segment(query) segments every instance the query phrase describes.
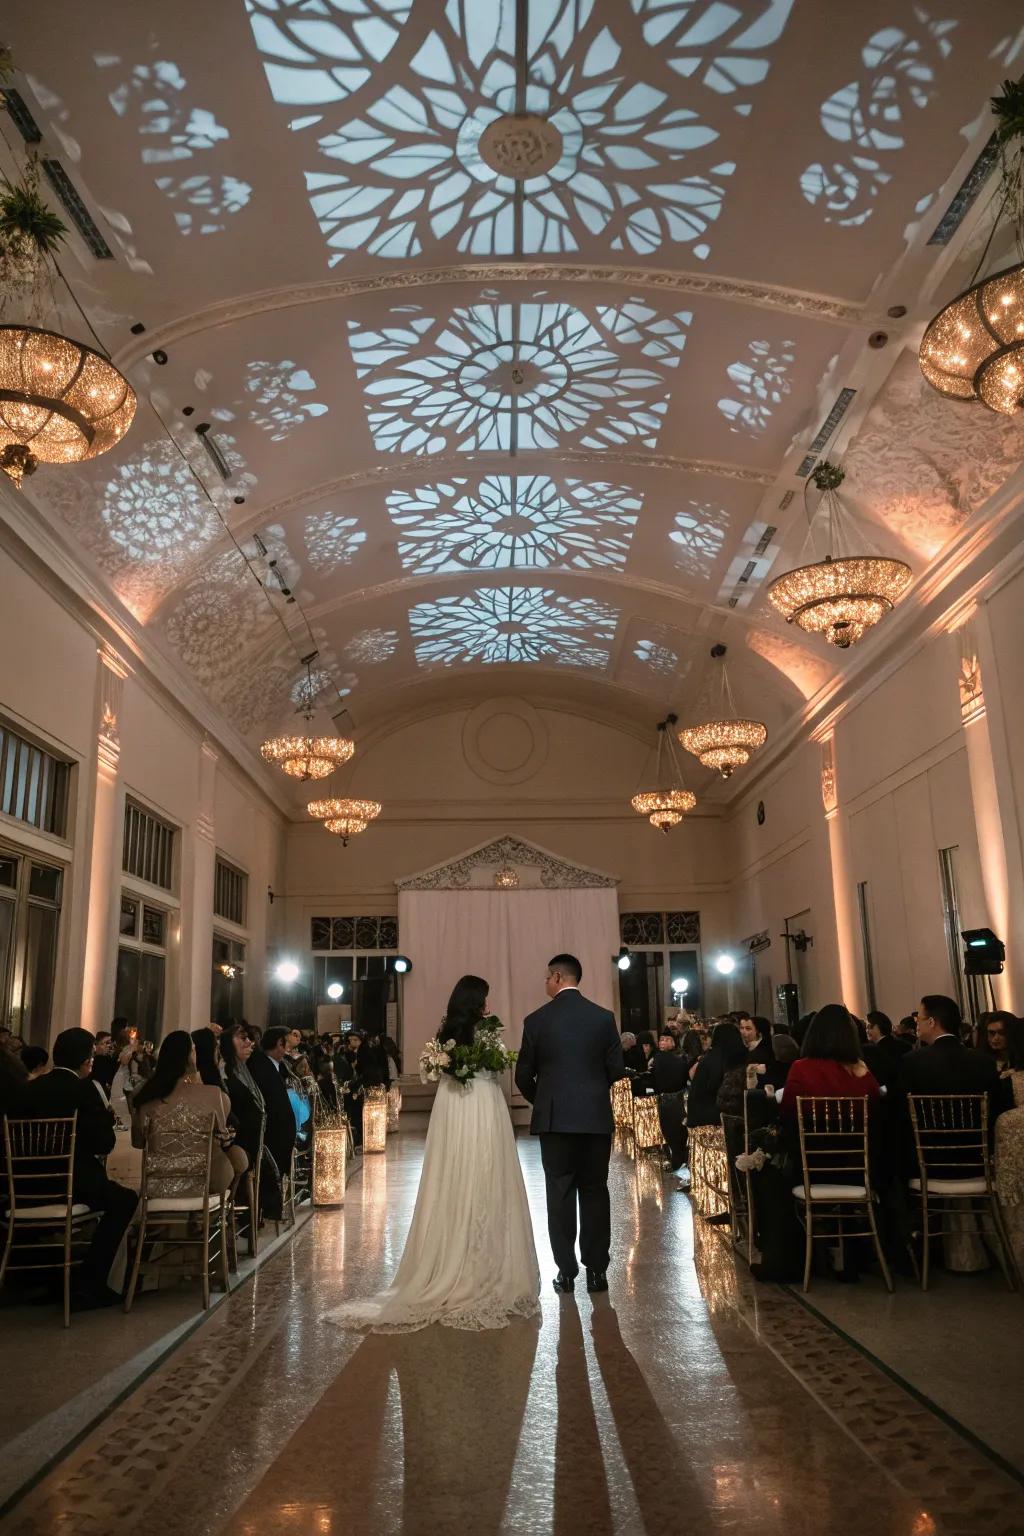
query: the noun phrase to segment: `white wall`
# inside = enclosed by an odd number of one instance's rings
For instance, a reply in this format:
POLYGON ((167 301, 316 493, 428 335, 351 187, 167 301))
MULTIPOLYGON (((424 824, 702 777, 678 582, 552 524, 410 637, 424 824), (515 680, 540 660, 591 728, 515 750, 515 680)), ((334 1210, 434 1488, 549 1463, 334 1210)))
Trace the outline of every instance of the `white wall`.
MULTIPOLYGON (((91 1016, 103 1020, 112 1006, 120 881, 119 862, 105 869, 94 837, 100 699, 111 676, 100 660, 99 647, 108 630, 77 595, 44 572, 4 533, 5 601, 0 607, 0 714, 30 739, 75 763, 67 838, 57 839, 0 814, 0 839, 9 847, 57 860, 66 870, 60 928, 57 996, 51 1034, 91 1016), (111 889, 96 980, 101 996, 87 1000, 86 937, 99 874, 111 889)), ((123 647, 118 653, 130 668, 121 685, 116 730, 121 752, 111 794, 118 827, 128 793, 180 828, 178 874, 173 902, 180 902, 180 919, 172 915, 165 1028, 196 1027, 205 1021, 191 999, 206 996, 202 1011, 208 1013, 209 993, 203 967, 209 968, 212 935, 207 901, 202 903, 200 927, 194 927, 194 865, 200 832, 212 833, 215 847, 249 875, 249 912, 244 937, 248 945, 246 1009, 253 1021, 265 1017, 265 951, 268 940, 268 887, 282 884, 285 817, 221 747, 207 743, 216 757, 212 805, 200 806, 204 730, 123 647)))

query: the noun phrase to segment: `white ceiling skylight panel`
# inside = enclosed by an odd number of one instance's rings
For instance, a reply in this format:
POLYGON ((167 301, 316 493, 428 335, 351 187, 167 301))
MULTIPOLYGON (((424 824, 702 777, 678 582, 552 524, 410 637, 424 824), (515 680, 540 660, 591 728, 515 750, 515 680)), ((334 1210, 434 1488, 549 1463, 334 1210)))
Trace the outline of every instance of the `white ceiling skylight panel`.
POLYGON ((542 663, 592 669, 606 669, 618 621, 618 610, 603 602, 542 587, 510 585, 437 598, 413 605, 408 612, 417 661, 421 666, 478 663, 542 663))
POLYGON ((316 17, 284 0, 247 0, 254 36, 274 99, 291 113, 289 127, 304 137, 306 188, 333 265, 356 251, 391 260, 415 258, 444 240, 470 256, 571 253, 596 242, 611 251, 653 256, 665 245, 685 245, 702 261, 736 163, 729 146, 737 115, 746 116, 789 15, 792 0, 630 0, 629 8, 593 0, 535 0, 522 7, 493 0, 324 0, 316 17))

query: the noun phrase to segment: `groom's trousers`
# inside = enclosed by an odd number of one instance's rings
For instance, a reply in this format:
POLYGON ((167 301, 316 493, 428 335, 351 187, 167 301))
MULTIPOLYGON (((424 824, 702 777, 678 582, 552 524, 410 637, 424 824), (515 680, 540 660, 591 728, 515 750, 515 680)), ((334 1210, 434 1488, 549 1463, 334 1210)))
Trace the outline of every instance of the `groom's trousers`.
POLYGON ((549 1236, 554 1258, 560 1272, 567 1277, 574 1277, 580 1269, 576 1254, 577 1206, 579 1215, 580 1253, 585 1267, 603 1273, 609 1266, 611 1229, 608 1172, 612 1139, 611 1135, 547 1132, 540 1135, 542 1163, 545 1172, 549 1236))

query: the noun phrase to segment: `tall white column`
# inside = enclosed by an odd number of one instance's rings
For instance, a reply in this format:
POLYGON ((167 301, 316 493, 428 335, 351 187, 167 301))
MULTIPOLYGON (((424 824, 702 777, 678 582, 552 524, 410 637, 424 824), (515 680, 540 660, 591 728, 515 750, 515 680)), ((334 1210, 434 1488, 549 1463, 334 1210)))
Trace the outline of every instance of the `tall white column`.
POLYGON ((188 890, 182 892, 182 906, 188 917, 189 944, 187 952, 189 973, 187 990, 189 1030, 209 1025, 212 967, 213 911, 216 852, 215 833, 215 795, 217 754, 208 739, 204 739, 199 755, 198 800, 193 826, 193 846, 188 890))
POLYGON ((108 1028, 114 1004, 123 822, 123 788, 121 783, 119 721, 127 666, 115 652, 104 646, 99 649, 96 708, 97 731, 95 757, 90 767, 93 783, 86 879, 83 883, 85 908, 84 917, 85 934, 81 1023, 95 1033, 108 1028))
POLYGON ((834 736, 822 740, 821 789, 828 833, 831 872, 842 999, 848 1008, 862 1017, 868 1005, 858 958, 857 925, 848 859, 846 818, 839 801, 839 788, 834 736))
POLYGON ((985 611, 979 608, 958 631, 960 668, 959 675, 960 701, 988 924, 1007 947, 1004 975, 991 978, 998 1006, 1016 1011, 1024 1000, 1020 978, 1024 975, 1024 861, 1008 744, 1006 739, 998 670, 985 611))

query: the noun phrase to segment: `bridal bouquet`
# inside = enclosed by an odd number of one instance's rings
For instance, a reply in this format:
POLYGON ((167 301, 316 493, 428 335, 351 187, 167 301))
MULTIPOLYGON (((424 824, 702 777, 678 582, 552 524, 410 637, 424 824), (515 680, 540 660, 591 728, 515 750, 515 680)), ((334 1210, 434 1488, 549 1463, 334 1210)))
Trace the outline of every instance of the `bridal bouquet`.
POLYGON ((502 1038, 502 1025, 495 1015, 490 1015, 483 1019, 476 1029, 473 1042, 469 1045, 457 1045, 453 1039, 445 1040, 434 1038, 428 1041, 419 1058, 420 1076, 422 1083, 439 1082, 443 1074, 447 1075, 464 1084, 468 1084, 477 1073, 482 1071, 502 1073, 515 1064, 518 1053, 505 1048, 502 1038))

